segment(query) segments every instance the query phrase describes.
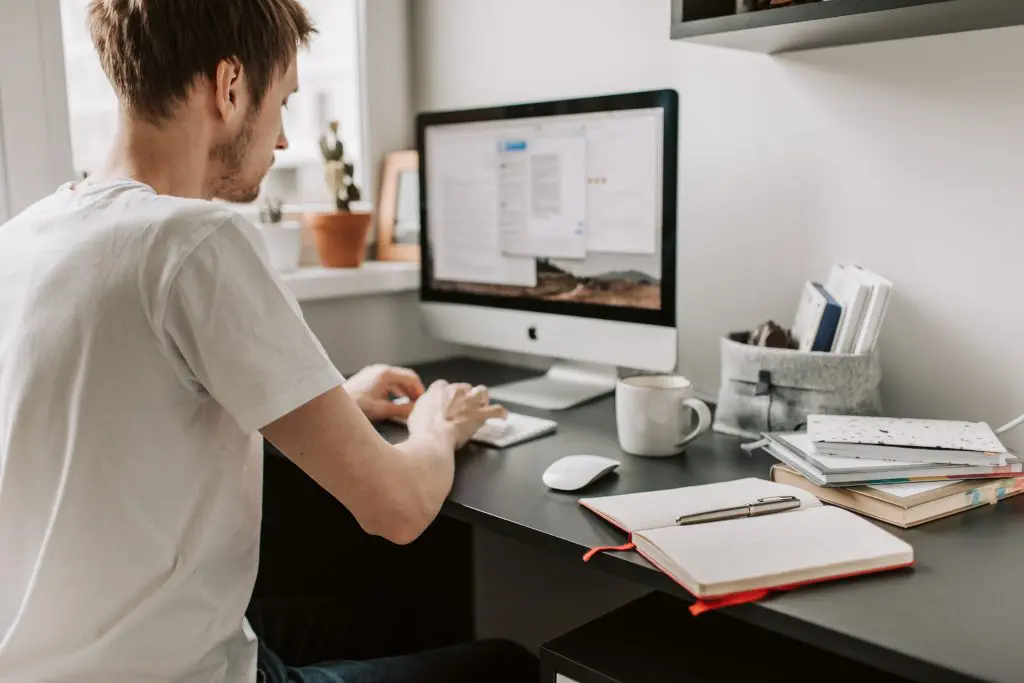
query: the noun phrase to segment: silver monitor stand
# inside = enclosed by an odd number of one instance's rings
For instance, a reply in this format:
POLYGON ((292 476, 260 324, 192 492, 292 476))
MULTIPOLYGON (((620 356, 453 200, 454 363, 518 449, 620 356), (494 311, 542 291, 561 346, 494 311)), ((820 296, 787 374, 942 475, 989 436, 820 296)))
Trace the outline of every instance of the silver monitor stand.
POLYGON ((618 378, 617 367, 608 365, 568 362, 558 362, 553 365, 544 376, 497 386, 490 388, 490 395, 495 402, 515 404, 553 411, 565 410, 615 391, 618 378))

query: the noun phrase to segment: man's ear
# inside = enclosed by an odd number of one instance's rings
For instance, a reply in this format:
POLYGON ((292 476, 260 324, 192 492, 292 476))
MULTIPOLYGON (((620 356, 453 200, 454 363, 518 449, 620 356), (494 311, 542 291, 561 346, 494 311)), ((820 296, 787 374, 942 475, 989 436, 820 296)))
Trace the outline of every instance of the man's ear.
POLYGON ((230 122, 237 118, 244 108, 245 91, 244 87, 245 81, 244 67, 236 59, 227 59, 220 62, 217 67, 213 84, 214 90, 215 105, 222 118, 226 122, 230 122))

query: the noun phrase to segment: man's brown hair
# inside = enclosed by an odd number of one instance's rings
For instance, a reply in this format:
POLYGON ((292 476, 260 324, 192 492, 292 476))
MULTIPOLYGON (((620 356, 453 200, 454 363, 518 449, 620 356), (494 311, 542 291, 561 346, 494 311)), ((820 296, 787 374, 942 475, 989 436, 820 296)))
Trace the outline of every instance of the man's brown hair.
POLYGON ((289 67, 298 47, 305 46, 315 29, 309 16, 298 0, 91 0, 88 13, 88 27, 104 69, 123 105, 130 114, 157 123, 170 117, 176 104, 183 100, 199 78, 213 78, 221 60, 236 60, 244 69, 254 106, 259 109, 274 77, 289 67))

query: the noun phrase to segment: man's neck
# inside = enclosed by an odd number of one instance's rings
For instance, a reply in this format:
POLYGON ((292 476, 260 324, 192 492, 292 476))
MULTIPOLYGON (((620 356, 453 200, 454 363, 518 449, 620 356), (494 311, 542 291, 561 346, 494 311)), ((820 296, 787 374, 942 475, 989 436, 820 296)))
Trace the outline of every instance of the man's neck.
POLYGON ((159 194, 188 198, 210 199, 205 188, 210 172, 209 146, 201 131, 184 121, 174 121, 159 127, 150 123, 122 117, 110 154, 102 170, 89 178, 95 182, 120 178, 127 178, 146 184, 159 194))

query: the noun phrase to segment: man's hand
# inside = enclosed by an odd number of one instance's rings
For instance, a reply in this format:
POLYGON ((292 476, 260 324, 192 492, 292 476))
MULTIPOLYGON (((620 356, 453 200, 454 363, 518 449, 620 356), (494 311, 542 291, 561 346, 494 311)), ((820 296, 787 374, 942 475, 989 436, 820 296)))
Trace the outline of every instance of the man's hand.
POLYGON ((455 449, 462 448, 489 418, 504 418, 508 414, 502 405, 491 404, 488 390, 482 386, 472 387, 467 384, 458 384, 452 385, 444 381, 438 381, 433 384, 416 405, 408 420, 409 431, 412 436, 429 435, 448 435, 455 449))
POLYGON ((349 378, 344 384, 345 389, 369 420, 374 421, 397 418, 406 419, 412 411, 414 403, 426 390, 419 376, 412 370, 381 365, 375 365, 366 368, 349 378), (404 404, 395 404, 391 399, 392 395, 410 399, 404 404))

